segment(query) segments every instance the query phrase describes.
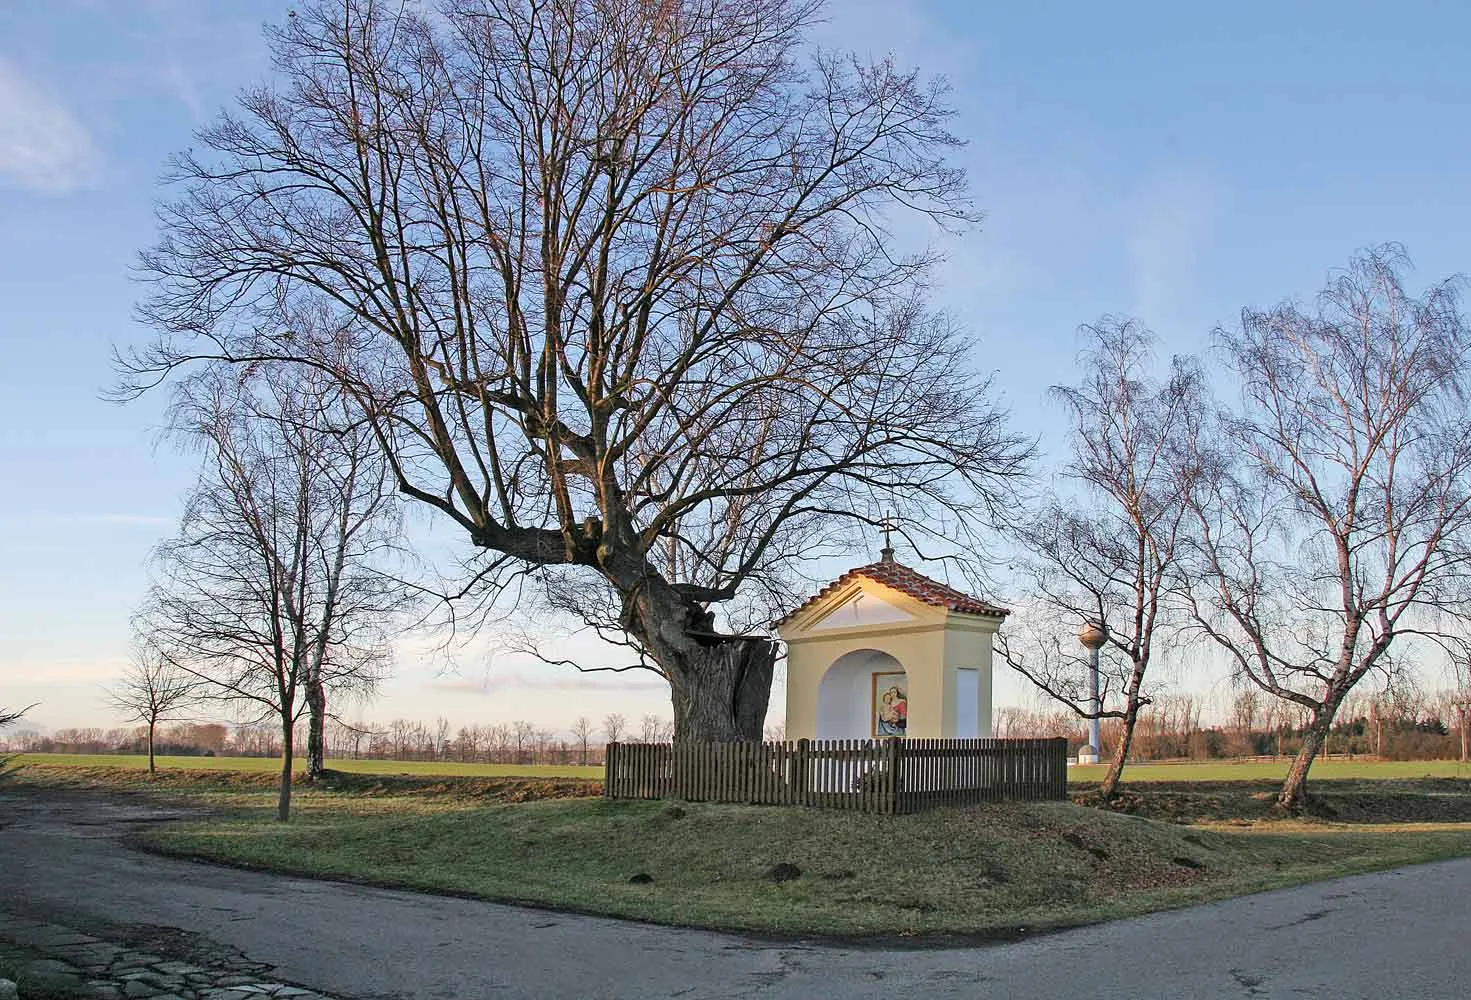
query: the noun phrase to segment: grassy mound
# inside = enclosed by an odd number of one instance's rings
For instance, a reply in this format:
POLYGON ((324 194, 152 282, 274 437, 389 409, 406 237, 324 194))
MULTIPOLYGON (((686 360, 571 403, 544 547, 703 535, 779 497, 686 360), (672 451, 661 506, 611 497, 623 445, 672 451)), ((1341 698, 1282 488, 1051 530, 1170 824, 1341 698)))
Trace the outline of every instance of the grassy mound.
POLYGON ((332 773, 319 783, 298 782, 292 823, 272 823, 275 775, 259 772, 169 770, 158 775, 115 767, 48 767, 30 764, 13 779, 26 794, 49 795, 84 789, 206 807, 207 819, 140 829, 135 835, 152 849, 243 866, 686 925, 790 935, 830 935, 937 940, 1002 936, 1117 917, 1344 874, 1471 854, 1471 782, 1463 779, 1344 780, 1314 784, 1315 814, 1295 821, 1269 817, 1276 784, 1261 781, 1131 783, 1114 810, 1091 808, 1089 787, 1074 788, 1075 802, 974 806, 894 818, 794 808, 601 800, 597 782, 542 775, 534 778, 332 773))
POLYGON ((413 814, 308 815, 288 825, 243 820, 162 827, 146 833, 149 845, 165 852, 275 870, 687 925, 784 934, 1007 936, 1030 930, 1088 922, 1356 871, 1471 852, 1471 830, 1423 831, 1410 838, 1334 830, 1238 833, 1192 828, 1065 803, 989 805, 891 817, 772 807, 560 800, 413 814))

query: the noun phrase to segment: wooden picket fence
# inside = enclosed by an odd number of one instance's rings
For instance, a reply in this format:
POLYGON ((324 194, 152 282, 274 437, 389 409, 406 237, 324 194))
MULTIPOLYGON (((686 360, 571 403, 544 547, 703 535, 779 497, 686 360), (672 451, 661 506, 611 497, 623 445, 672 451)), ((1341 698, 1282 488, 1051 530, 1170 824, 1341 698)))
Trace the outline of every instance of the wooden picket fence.
POLYGON ((607 745, 604 796, 619 799, 679 799, 696 801, 809 806, 890 814, 914 812, 931 807, 1001 801, 1062 800, 1066 795, 1066 739, 971 739, 799 740, 792 742, 676 743, 612 743, 607 745))

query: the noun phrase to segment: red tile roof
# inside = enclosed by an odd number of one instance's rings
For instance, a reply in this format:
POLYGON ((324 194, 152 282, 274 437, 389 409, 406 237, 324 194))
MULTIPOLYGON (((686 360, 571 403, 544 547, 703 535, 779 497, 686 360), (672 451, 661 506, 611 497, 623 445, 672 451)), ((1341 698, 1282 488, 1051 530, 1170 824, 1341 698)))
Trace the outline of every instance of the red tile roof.
POLYGON ((980 600, 945 584, 927 577, 889 558, 848 571, 780 619, 777 624, 784 623, 860 576, 867 578, 929 605, 960 613, 1000 617, 1011 614, 1010 610, 980 600))

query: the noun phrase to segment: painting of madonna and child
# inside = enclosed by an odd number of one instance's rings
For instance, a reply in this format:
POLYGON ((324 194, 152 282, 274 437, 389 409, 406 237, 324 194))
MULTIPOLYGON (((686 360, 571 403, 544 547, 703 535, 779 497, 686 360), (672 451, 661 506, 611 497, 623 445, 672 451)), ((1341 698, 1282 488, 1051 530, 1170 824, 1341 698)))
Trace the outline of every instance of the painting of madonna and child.
POLYGON ((873 690, 872 701, 872 734, 875 738, 890 737, 902 737, 906 735, 908 707, 906 673, 901 672, 879 672, 872 675, 873 690))

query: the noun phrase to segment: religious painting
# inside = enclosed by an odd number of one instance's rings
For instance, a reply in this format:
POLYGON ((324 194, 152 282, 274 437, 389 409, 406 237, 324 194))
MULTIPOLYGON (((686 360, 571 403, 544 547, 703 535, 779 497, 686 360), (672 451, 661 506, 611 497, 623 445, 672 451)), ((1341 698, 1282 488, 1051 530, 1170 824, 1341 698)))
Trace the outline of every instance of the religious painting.
POLYGON ((907 678, 903 671, 893 672, 877 672, 872 675, 872 734, 876 738, 905 736, 907 731, 907 678))

